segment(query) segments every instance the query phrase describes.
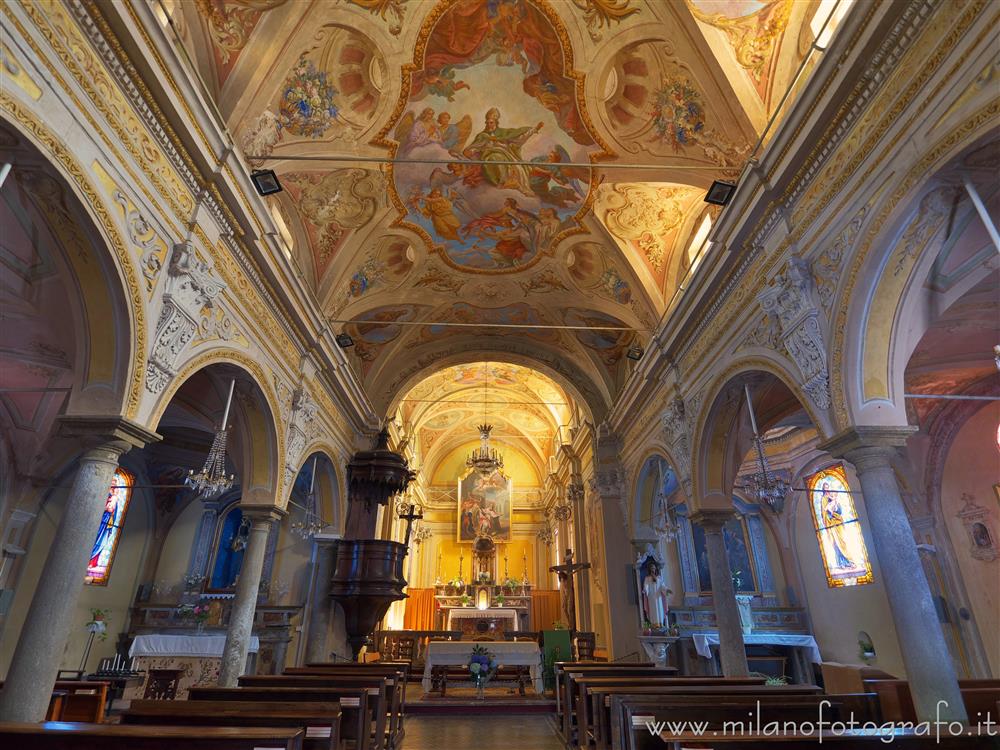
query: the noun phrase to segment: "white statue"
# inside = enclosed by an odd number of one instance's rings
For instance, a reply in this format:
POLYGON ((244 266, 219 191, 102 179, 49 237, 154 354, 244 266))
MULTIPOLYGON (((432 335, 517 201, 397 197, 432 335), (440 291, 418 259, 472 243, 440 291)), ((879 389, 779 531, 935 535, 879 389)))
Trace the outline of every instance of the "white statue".
POLYGON ((645 618, 653 628, 664 628, 668 626, 667 616, 669 609, 668 598, 672 592, 660 579, 660 567, 655 560, 650 559, 647 568, 647 574, 643 581, 642 588, 643 607, 645 618))

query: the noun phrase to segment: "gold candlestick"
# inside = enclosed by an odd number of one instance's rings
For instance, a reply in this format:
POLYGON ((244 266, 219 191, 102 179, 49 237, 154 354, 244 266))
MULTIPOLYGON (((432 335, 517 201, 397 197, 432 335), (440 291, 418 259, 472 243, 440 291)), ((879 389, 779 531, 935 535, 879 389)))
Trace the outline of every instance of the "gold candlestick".
POLYGON ((441 582, 440 576, 441 570, 442 554, 440 549, 437 556, 436 571, 436 576, 435 585, 439 585, 441 582))
POLYGON ((464 559, 464 555, 460 554, 460 563, 459 567, 458 576, 459 580, 462 580, 462 571, 464 559))

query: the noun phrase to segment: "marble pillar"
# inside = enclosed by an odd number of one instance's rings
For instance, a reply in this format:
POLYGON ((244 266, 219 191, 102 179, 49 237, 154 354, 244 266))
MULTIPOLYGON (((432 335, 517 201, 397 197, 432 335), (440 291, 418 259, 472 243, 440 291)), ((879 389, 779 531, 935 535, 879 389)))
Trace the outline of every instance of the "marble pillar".
POLYGON ((95 436, 101 441, 81 455, 66 505, 53 539, 35 592, 25 618, 0 697, 0 721, 39 722, 44 720, 71 629, 81 627, 76 610, 86 574, 88 562, 120 456, 131 448, 158 439, 155 434, 116 418, 92 420, 93 428, 81 418, 63 420, 60 428, 68 437, 93 443, 95 436))
POLYGON ((329 595, 329 590, 332 573, 334 547, 340 535, 316 534, 313 540, 312 583, 310 609, 308 613, 305 653, 305 664, 330 661, 331 655, 330 641, 332 625, 332 608, 334 604, 329 595))
POLYGON ((954 665, 944 637, 891 461, 916 427, 852 427, 818 447, 836 457, 843 457, 855 467, 861 486, 877 558, 880 566, 918 721, 930 720, 965 721, 967 716, 961 696, 954 665))
POLYGON ((732 578, 731 568, 724 542, 723 527, 735 514, 729 510, 701 510, 691 515, 691 521, 700 525, 704 529, 712 589, 712 595, 720 641, 719 652, 723 675, 727 677, 741 677, 749 674, 740 615, 732 578))
POLYGON ((240 675, 244 673, 253 626, 268 537, 272 523, 280 519, 284 512, 275 507, 245 506, 241 507, 244 518, 250 518, 251 526, 232 605, 220 671, 219 685, 223 687, 235 687, 240 675))

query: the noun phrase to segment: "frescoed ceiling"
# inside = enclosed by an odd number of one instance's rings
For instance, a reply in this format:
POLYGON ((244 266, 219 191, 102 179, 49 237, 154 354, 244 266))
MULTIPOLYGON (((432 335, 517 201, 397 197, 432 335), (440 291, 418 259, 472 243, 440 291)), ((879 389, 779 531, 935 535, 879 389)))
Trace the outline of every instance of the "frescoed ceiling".
POLYGON ((628 373, 628 348, 643 345, 693 261, 692 237, 718 215, 702 199, 712 180, 736 178, 807 48, 818 0, 199 0, 166 2, 166 8, 250 165, 275 169, 285 190, 267 200, 288 231, 292 255, 336 331, 345 330, 357 342, 350 355, 377 408, 385 409, 416 374, 433 370, 450 357, 534 362, 566 378, 597 415, 610 404, 628 373))
POLYGON ((491 444, 504 455, 507 471, 521 487, 538 487, 543 483, 549 460, 556 448, 555 437, 560 428, 570 426, 578 416, 572 396, 550 377, 529 367, 497 362, 474 362, 441 369, 410 387, 396 403, 395 419, 407 436, 425 481, 430 484, 449 485, 466 472, 465 458, 479 443, 478 425, 493 424, 491 444))

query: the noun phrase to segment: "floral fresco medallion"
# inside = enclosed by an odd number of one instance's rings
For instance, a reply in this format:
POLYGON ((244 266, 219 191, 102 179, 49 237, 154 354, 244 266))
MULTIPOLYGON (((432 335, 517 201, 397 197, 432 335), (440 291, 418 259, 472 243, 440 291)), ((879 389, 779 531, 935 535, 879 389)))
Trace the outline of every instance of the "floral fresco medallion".
POLYGON ((320 138, 338 118, 339 110, 335 100, 339 92, 328 79, 328 73, 317 69, 312 61, 302 55, 284 83, 277 119, 278 128, 294 135, 312 138, 320 138))
POLYGON ((614 155, 592 134, 582 100, 582 76, 573 71, 569 40, 554 11, 541 0, 442 0, 429 14, 418 39, 413 64, 404 67, 403 93, 394 118, 376 140, 404 161, 391 166, 390 195, 399 213, 398 223, 417 231, 451 266, 468 272, 499 273, 522 270, 550 252, 560 238, 580 229, 579 221, 589 208, 594 178, 586 164, 614 155))
POLYGON ((653 128, 659 139, 670 143, 675 151, 679 152, 685 147, 695 143, 705 127, 705 117, 699 94, 688 81, 679 79, 665 81, 655 95, 652 114, 653 118, 653 128))

